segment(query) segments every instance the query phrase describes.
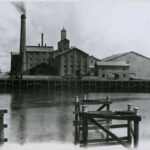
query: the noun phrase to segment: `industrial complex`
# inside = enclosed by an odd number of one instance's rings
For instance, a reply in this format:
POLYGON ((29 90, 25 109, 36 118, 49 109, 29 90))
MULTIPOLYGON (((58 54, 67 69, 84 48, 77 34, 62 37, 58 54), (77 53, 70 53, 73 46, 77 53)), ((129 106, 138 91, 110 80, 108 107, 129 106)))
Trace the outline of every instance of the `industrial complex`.
POLYGON ((150 59, 135 52, 129 52, 121 54, 110 56, 101 60, 95 57, 90 55, 84 51, 78 48, 70 46, 70 42, 67 38, 67 32, 64 26, 61 32, 61 38, 55 51, 53 46, 48 46, 44 42, 44 33, 41 34, 41 42, 35 46, 26 46, 26 18, 25 14, 22 14, 21 17, 20 43, 20 51, 17 53, 11 52, 11 65, 10 78, 21 78, 26 75, 31 76, 35 76, 39 75, 46 76, 56 76, 60 78, 83 79, 108 80, 118 80, 141 79, 148 79, 150 76, 150 72, 147 68, 149 67, 150 63, 150 59))

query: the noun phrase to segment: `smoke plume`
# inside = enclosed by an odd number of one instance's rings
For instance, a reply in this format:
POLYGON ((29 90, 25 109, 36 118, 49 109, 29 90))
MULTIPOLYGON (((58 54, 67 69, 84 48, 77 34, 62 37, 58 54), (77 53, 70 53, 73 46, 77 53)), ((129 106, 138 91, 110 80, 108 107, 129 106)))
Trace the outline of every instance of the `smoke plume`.
POLYGON ((26 14, 26 10, 25 5, 23 2, 12 2, 11 4, 13 5, 20 14, 26 14))

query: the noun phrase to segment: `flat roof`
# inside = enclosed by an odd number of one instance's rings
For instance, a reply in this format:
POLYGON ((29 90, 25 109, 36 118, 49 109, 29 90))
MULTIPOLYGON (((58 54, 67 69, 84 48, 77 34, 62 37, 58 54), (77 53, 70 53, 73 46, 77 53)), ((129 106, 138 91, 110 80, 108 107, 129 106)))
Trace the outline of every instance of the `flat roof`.
POLYGON ((116 61, 117 62, 112 61, 106 62, 98 61, 97 64, 99 66, 116 66, 120 67, 119 66, 127 67, 131 66, 126 62, 116 61))
POLYGON ((29 52, 53 52, 54 50, 55 49, 51 46, 26 46, 26 51, 29 52))

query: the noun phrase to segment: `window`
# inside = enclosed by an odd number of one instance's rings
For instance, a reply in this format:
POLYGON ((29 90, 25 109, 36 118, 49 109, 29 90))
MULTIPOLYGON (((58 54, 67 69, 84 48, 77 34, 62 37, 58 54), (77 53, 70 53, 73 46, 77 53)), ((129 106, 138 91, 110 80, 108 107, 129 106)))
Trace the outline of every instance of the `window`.
POLYGON ((86 69, 87 65, 84 65, 84 69, 86 69))
POLYGON ((102 77, 105 78, 105 74, 102 74, 102 77))
POLYGON ((65 58, 64 63, 67 63, 67 60, 65 58))
POLYGON ((67 70, 64 70, 65 75, 67 72, 67 70))
POLYGON ((65 68, 67 68, 67 65, 64 65, 65 68))
POLYGON ((126 74, 123 74, 123 77, 126 78, 126 74))

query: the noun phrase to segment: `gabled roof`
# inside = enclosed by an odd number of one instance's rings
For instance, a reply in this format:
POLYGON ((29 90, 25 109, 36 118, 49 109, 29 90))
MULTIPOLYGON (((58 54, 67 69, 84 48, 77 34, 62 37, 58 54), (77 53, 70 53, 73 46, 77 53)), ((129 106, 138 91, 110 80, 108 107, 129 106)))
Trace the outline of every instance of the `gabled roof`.
POLYGON ((92 55, 88 56, 91 57, 98 61, 102 61, 101 60, 92 55))
POLYGON ((81 51, 79 52, 86 54, 84 55, 89 55, 83 51, 79 49, 74 47, 75 48, 72 48, 68 50, 58 54, 59 55, 55 55, 57 56, 55 57, 63 55, 74 50, 81 51))
POLYGON ((149 60, 150 60, 150 58, 140 54, 133 51, 129 51, 131 52, 122 53, 113 55, 102 59, 102 61, 112 61, 120 57, 124 56, 128 54, 133 53, 140 56, 145 58, 149 60))
POLYGON ((131 66, 127 63, 123 61, 111 61, 105 62, 99 61, 95 63, 98 65, 96 66, 107 66, 120 67, 128 67, 131 66))

